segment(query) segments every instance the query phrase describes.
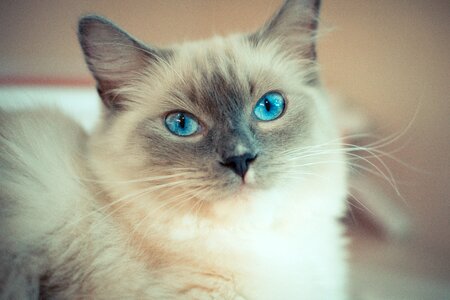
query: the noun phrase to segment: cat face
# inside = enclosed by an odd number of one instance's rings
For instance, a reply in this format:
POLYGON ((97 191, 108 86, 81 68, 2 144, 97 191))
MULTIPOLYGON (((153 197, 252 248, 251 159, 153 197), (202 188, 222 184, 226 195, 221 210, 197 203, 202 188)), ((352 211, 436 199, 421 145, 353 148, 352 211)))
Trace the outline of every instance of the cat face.
MULTIPOLYGON (((233 196, 244 186, 253 188, 264 189, 273 185, 280 180, 288 162, 286 150, 304 146, 310 141, 315 102, 314 95, 308 92, 309 87, 301 86, 300 68, 289 67, 288 63, 276 65, 276 56, 255 61, 251 58, 259 50, 240 37, 229 40, 218 40, 208 44, 193 45, 189 52, 184 50, 174 54, 170 63, 172 68, 179 74, 174 76, 169 68, 161 72, 157 89, 146 89, 154 75, 146 79, 138 89, 142 94, 138 104, 132 105, 127 109, 138 111, 135 118, 140 120, 129 138, 149 155, 141 171, 152 170, 159 174, 171 174, 178 169, 191 169, 191 173, 188 177, 191 185, 185 187, 191 191, 203 185, 211 191, 211 198, 217 198, 233 196), (256 115, 258 102, 265 101, 271 105, 267 97, 276 97, 281 104, 279 116, 272 120, 262 120, 256 115), (171 131, 167 123, 170 117, 188 118, 188 122, 195 123, 195 131, 189 135, 181 135, 171 131), (239 171, 239 164, 247 164, 248 172, 239 171)), ((261 51, 260 56, 270 56, 269 49, 261 51)), ((264 108, 263 113, 269 114, 274 108, 268 110, 264 108)), ((139 96, 135 94, 131 96, 135 99, 139 96)))
POLYGON ((249 35, 239 35, 183 44, 167 49, 156 49, 143 45, 105 19, 98 17, 86 17, 80 21, 80 39, 88 64, 98 83, 99 92, 105 104, 104 120, 91 142, 93 172, 110 183, 107 189, 116 196, 124 197, 132 191, 145 202, 171 203, 180 206, 192 207, 192 203, 201 203, 207 206, 218 202, 249 201, 273 190, 301 185, 305 177, 322 157, 306 154, 317 146, 335 138, 335 132, 327 107, 327 103, 318 81, 315 63, 314 38, 316 5, 303 1, 288 1, 275 17, 256 33, 249 35))

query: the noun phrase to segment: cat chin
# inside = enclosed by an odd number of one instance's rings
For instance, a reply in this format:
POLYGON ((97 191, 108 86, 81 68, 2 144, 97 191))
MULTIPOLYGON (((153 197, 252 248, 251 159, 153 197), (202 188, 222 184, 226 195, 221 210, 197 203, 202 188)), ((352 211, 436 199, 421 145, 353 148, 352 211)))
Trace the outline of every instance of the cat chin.
POLYGON ((210 206, 212 214, 208 216, 215 222, 219 222, 225 225, 227 224, 233 227, 245 227, 252 226, 262 227, 270 226, 274 221, 276 217, 283 209, 287 203, 284 200, 288 199, 285 194, 286 190, 282 191, 279 187, 263 189, 255 183, 249 183, 243 182, 240 186, 234 193, 230 194, 218 201, 212 201, 210 206))

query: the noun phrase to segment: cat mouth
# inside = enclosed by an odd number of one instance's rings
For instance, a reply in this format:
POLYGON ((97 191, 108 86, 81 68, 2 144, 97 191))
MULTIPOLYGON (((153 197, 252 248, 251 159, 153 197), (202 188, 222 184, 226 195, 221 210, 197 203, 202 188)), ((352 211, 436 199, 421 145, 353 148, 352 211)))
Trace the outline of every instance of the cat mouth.
POLYGON ((249 170, 242 179, 242 180, 237 189, 236 190, 235 195, 239 198, 244 197, 242 198, 247 198, 258 191, 262 190, 261 189, 256 180, 255 171, 251 169, 249 169, 249 170))
POLYGON ((256 183, 256 178, 254 168, 249 168, 245 175, 242 179, 242 186, 251 187, 255 185, 256 183))

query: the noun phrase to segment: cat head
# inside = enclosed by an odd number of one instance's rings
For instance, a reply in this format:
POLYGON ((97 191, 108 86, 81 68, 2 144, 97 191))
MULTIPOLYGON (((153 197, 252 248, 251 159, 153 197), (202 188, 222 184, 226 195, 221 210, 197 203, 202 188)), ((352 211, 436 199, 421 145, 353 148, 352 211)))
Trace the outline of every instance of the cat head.
MULTIPOLYGON (((313 155, 305 155, 309 150, 335 138, 335 131, 328 110, 328 104, 319 81, 315 47, 319 1, 288 0, 274 16, 257 32, 182 44, 167 48, 158 48, 143 44, 106 19, 96 16, 88 16, 81 19, 79 25, 79 38, 88 66, 96 80, 99 93, 105 106, 103 120, 90 142, 92 170, 103 180, 110 195, 122 201, 138 203, 139 210, 144 211, 155 205, 159 207, 177 207, 178 211, 192 211, 196 205, 205 209, 220 205, 244 202, 259 201, 267 195, 270 203, 274 190, 294 190, 300 186, 318 158, 313 155)), ((319 176, 330 176, 323 163, 319 176)))

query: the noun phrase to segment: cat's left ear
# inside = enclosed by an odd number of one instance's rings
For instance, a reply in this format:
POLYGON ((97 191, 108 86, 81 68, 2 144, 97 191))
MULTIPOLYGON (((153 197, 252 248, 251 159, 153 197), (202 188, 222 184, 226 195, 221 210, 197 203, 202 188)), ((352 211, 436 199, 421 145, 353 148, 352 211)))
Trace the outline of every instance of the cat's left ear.
POLYGON ((320 5, 320 0, 285 0, 285 2, 275 15, 258 31, 250 36, 251 41, 257 44, 268 42, 274 42, 280 44, 282 50, 305 59, 316 60, 315 42, 316 38, 320 5))
POLYGON ((116 91, 134 80, 142 71, 163 58, 164 54, 162 50, 147 46, 137 40, 113 23, 105 18, 95 15, 82 17, 79 22, 78 35, 79 39, 88 67, 96 80, 99 93, 105 105, 111 109, 120 109, 126 104, 126 100, 120 98, 116 91))

